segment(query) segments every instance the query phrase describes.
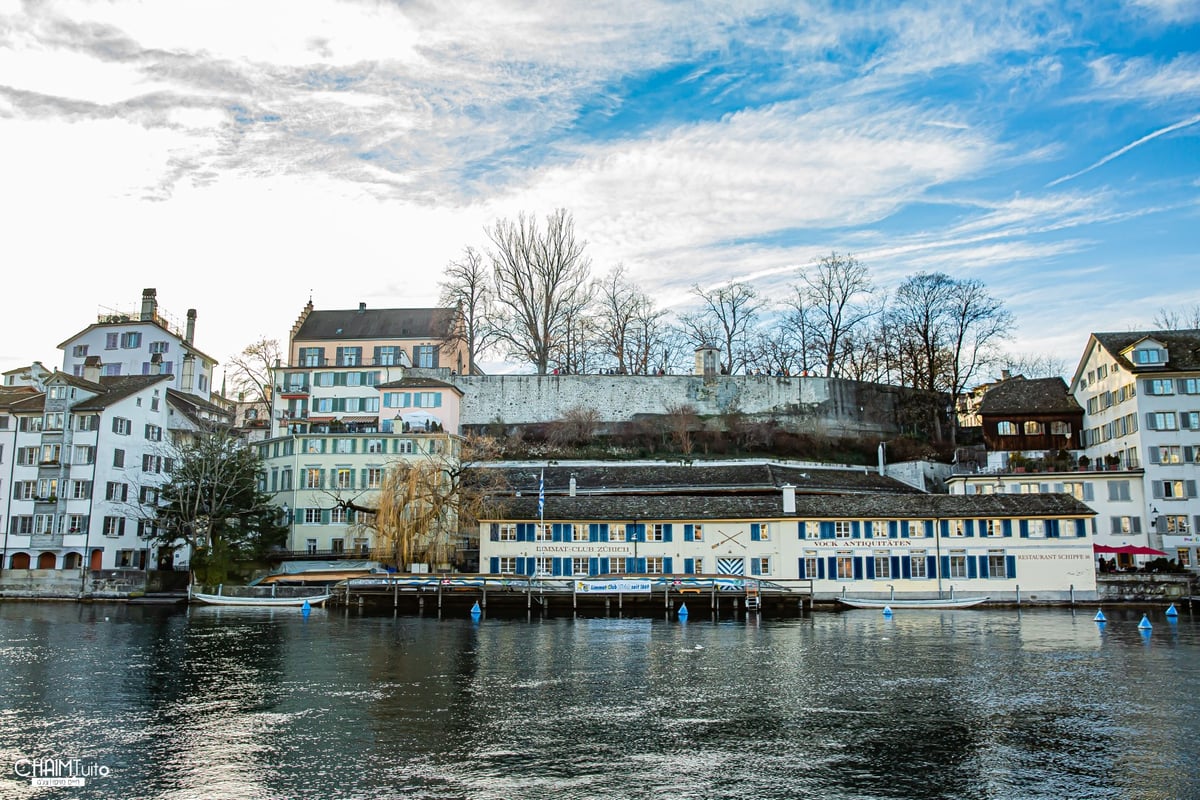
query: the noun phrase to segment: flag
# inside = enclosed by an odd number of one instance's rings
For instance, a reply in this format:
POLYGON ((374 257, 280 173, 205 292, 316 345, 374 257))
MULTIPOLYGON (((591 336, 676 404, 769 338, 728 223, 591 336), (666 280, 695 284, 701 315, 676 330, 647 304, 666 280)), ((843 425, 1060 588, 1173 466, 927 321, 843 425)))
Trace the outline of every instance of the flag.
POLYGON ((544 470, 540 473, 539 482, 538 507, 539 518, 544 517, 544 505, 545 501, 544 484, 544 470))

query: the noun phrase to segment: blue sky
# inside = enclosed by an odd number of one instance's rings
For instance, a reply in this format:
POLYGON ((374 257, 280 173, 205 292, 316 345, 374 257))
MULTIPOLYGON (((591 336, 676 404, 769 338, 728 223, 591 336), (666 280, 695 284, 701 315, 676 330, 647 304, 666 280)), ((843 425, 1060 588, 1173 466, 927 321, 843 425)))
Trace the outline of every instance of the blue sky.
POLYGON ((1200 303, 1200 1, 927 3, 423 2, 0 2, 0 168, 7 281, 0 307, 0 368, 61 359, 54 345, 93 319, 99 307, 136 308, 143 287, 157 287, 161 306, 177 316, 198 308, 197 345, 222 360, 262 335, 283 339, 310 292, 318 308, 432 305, 442 268, 497 218, 570 208, 599 274, 620 264, 665 307, 686 309, 689 286, 747 279, 769 299, 785 296, 798 268, 833 250, 857 254, 884 288, 921 269, 980 279, 1017 315, 1013 352, 1051 354, 1074 366, 1090 331, 1147 327, 1160 308, 1187 309, 1200 303))

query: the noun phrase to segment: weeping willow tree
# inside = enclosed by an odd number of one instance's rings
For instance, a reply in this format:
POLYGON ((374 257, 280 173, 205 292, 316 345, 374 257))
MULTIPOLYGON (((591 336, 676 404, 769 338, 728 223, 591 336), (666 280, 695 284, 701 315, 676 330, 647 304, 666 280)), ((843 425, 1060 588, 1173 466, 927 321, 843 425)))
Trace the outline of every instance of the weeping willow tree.
POLYGON ((362 532, 371 534, 373 545, 372 558, 406 572, 415 564, 429 564, 437 568, 452 561, 465 531, 478 531, 478 518, 505 494, 492 484, 500 477, 481 479, 475 475, 465 481, 468 471, 478 462, 494 459, 499 446, 489 437, 468 437, 462 440, 449 436, 430 441, 433 450, 415 459, 396 461, 385 470, 374 506, 354 501, 339 500, 338 504, 355 511, 355 524, 362 532))

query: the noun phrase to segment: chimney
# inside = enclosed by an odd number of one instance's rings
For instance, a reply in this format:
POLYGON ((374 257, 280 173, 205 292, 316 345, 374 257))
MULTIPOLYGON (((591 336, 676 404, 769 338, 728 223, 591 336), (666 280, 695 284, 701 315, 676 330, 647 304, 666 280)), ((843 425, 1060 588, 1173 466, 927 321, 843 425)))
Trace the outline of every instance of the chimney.
POLYGON ((153 321, 157 316, 156 288, 147 288, 143 290, 140 317, 140 321, 153 321))
POLYGON ((569 482, 569 497, 575 497, 577 485, 575 476, 571 475, 569 482))
POLYGON ((1011 378, 1011 374, 1010 370, 1006 369, 1001 369, 1001 380, 1008 380, 1011 378))
POLYGON ((880 442, 878 449, 878 473, 881 477, 885 475, 885 442, 880 442))
POLYGON ((788 514, 796 514, 795 495, 795 486, 790 484, 785 484, 782 486, 783 500, 783 513, 788 514))
POLYGON ((190 345, 194 342, 195 325, 197 313, 195 309, 188 309, 187 316, 185 339, 186 343, 190 345))
POLYGON ((95 383, 99 383, 101 368, 101 358, 98 356, 86 356, 84 363, 82 377, 86 380, 95 383))
POLYGON ((358 313, 361 314, 365 313, 366 307, 366 303, 364 302, 360 302, 359 305, 358 313))
POLYGON ((149 374, 154 375, 162 375, 162 353, 155 353, 151 355, 150 366, 150 370, 149 374))

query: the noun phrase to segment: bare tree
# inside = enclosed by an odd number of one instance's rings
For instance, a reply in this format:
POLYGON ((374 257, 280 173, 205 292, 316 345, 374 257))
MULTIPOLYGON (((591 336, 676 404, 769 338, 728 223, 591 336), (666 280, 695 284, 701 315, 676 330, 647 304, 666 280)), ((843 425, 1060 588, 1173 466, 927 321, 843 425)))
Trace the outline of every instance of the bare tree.
POLYGON ((445 280, 439 284, 440 290, 439 304, 443 306, 455 308, 457 313, 452 325, 443 335, 443 344, 454 349, 461 347, 466 350, 467 363, 463 368, 464 374, 471 374, 475 369, 478 357, 486 352, 496 342, 498 335, 494 325, 494 292, 492 286, 492 275, 479 251, 468 246, 461 259, 449 263, 444 272, 445 280))
POLYGON ((619 266, 597 284, 596 301, 596 312, 598 340, 604 355, 612 359, 618 371, 632 373, 647 373, 659 364, 656 352, 663 313, 655 309, 654 301, 628 278, 624 265, 619 266))
POLYGON ((832 377, 843 373, 838 364, 846 355, 847 345, 853 341, 852 336, 865 322, 879 313, 881 306, 873 298, 873 289, 866 266, 851 255, 843 255, 833 252, 800 271, 800 283, 794 287, 796 298, 793 305, 806 326, 808 342, 827 376, 832 377))
POLYGON ((583 312, 590 301, 590 261, 584 253, 586 243, 576 238, 573 218, 566 210, 560 209, 547 216, 544 231, 532 216, 520 214, 516 221, 500 219, 487 233, 495 248, 490 253, 493 270, 495 295, 501 322, 496 328, 497 339, 507 345, 509 353, 530 363, 539 374, 546 374, 553 350, 559 344, 572 320, 583 312))
POLYGON ((1068 375, 1068 364, 1066 360, 1058 356, 1050 354, 1024 353, 1019 354, 1005 353, 996 360, 996 367, 1013 375, 1021 375, 1029 379, 1039 378, 1060 377, 1068 375))
POLYGON ((1185 309, 1171 309, 1164 307, 1159 309, 1151 324, 1154 330, 1169 330, 1200 329, 1200 302, 1185 309))
POLYGON ((697 346, 708 343, 720 343, 724 349, 723 371, 731 375, 737 368, 744 367, 749 352, 748 341, 754 321, 760 308, 756 292, 749 284, 735 281, 707 291, 697 285, 693 286, 692 293, 701 299, 703 307, 696 313, 682 317, 681 321, 697 346))
POLYGON ((750 341, 747 369, 778 375, 800 375, 800 345, 793 328, 787 325, 769 325, 754 334, 750 341))
POLYGON ((278 340, 262 338, 245 347, 239 354, 230 358, 226 373, 233 386, 245 402, 269 404, 271 393, 271 370, 281 362, 282 350, 278 340))
POLYGON ((695 448, 695 432, 699 427, 700 421, 696 407, 690 404, 677 404, 667 406, 667 415, 670 434, 675 445, 682 455, 691 455, 695 448))

